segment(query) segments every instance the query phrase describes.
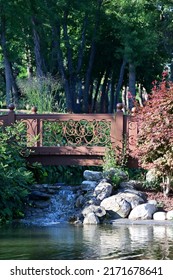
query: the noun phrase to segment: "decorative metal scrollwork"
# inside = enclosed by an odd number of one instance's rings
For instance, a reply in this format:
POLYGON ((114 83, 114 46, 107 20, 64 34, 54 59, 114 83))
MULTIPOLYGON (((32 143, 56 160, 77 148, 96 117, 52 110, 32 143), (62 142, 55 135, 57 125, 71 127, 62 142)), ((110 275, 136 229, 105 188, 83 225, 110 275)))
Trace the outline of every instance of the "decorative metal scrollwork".
POLYGON ((31 147, 36 146, 36 144, 40 136, 38 133, 37 120, 35 119, 21 119, 20 122, 24 123, 23 130, 21 137, 23 143, 26 143, 27 147, 31 147))
POLYGON ((98 121, 94 120, 90 121, 83 119, 78 121, 70 119, 71 120, 65 121, 55 120, 47 121, 43 121, 43 146, 76 146, 74 147, 81 146, 103 146, 110 143, 110 136, 111 122, 104 120, 98 121))

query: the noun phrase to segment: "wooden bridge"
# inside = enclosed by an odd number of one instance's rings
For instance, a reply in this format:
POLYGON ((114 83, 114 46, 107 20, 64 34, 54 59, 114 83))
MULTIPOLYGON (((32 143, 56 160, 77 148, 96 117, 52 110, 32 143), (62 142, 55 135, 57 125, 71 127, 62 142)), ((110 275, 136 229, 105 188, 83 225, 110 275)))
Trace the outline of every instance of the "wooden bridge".
MULTIPOLYGON (((32 162, 39 162, 45 165, 84 165, 96 166, 102 164, 106 148, 111 147, 117 152, 121 153, 124 148, 124 144, 126 141, 126 147, 130 152, 135 148, 137 136, 137 125, 132 116, 123 115, 122 107, 119 103, 115 114, 37 114, 36 106, 35 108, 34 106, 31 114, 19 114, 15 113, 13 105, 9 106, 9 112, 5 115, 0 115, 0 125, 6 126, 11 125, 17 121, 25 123, 25 131, 26 145, 31 151, 27 161, 32 162)), ((137 167, 137 162, 129 155, 128 164, 131 167, 137 167)))

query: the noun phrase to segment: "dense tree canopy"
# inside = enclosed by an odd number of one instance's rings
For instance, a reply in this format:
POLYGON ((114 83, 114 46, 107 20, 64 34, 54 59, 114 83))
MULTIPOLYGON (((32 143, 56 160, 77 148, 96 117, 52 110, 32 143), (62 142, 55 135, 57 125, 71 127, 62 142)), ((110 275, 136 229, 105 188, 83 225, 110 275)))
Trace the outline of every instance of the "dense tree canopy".
MULTIPOLYGON (((125 85, 134 97, 137 93, 137 84, 149 91, 153 79, 160 74, 165 63, 171 62, 173 49, 172 29, 173 25, 173 6, 172 1, 144 0, 72 0, 31 0, 27 1, 21 0, 10 0, 6 1, 0 0, 0 92, 0 98, 6 89, 6 105, 13 101, 18 107, 24 94, 20 85, 20 80, 27 81, 36 77, 38 82, 44 77, 50 76, 59 82, 60 86, 54 95, 55 101, 59 101, 63 92, 66 102, 67 111, 78 112, 113 112, 115 106, 121 99, 121 89, 125 85)), ((42 92, 42 87, 40 82, 40 92, 42 92)), ((134 106, 130 102, 129 107, 134 106)))

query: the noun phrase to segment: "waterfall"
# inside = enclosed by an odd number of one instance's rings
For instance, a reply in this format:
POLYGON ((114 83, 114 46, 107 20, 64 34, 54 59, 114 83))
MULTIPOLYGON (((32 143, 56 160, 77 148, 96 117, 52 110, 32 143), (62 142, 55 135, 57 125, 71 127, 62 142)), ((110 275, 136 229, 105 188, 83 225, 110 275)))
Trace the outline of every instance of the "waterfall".
POLYGON ((38 185, 32 190, 25 212, 25 217, 21 221, 28 224, 46 225, 60 223, 64 222, 68 222, 78 215, 79 209, 75 206, 76 198, 80 192, 80 187, 78 186, 72 187, 74 186, 68 186, 58 185, 54 186, 42 185, 38 185))

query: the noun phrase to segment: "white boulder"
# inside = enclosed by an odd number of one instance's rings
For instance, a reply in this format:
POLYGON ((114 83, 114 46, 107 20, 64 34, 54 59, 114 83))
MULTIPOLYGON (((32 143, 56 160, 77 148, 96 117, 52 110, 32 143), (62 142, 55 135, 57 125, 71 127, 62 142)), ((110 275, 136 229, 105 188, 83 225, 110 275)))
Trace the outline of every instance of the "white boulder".
POLYGON ((142 204, 137 206, 130 212, 129 219, 136 220, 140 219, 143 220, 151 219, 153 218, 153 214, 157 211, 157 207, 153 204, 147 203, 142 204))

